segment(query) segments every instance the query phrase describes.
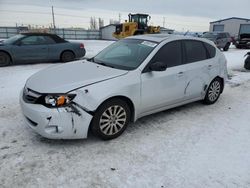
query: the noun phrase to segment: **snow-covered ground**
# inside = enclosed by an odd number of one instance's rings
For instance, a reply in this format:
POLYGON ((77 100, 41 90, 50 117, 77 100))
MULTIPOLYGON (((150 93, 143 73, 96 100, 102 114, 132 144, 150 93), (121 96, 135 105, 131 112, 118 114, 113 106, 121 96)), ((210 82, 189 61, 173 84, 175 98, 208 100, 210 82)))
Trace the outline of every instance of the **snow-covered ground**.
MULTIPOLYGON (((247 50, 239 50, 232 48, 225 53, 228 63, 230 78, 223 94, 217 104, 206 106, 198 102, 145 117, 128 127, 124 134, 115 140, 107 141, 102 141, 92 136, 85 140, 59 141, 42 138, 25 125, 20 110, 18 100, 20 91, 28 77, 34 73, 53 64, 22 65, 0 68, 0 187, 107 187, 148 187, 152 188, 171 187, 181 187, 185 188, 192 187, 250 187, 250 72, 245 71, 243 67, 244 58, 243 57, 247 50)), ((88 56, 92 56, 106 46, 112 42, 105 41, 84 41, 88 56)))

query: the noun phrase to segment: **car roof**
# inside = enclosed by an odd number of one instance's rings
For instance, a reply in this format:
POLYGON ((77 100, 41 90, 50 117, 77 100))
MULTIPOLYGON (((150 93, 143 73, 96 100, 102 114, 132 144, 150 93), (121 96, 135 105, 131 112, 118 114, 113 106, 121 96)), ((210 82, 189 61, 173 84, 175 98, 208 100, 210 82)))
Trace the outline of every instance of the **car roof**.
POLYGON ((146 40, 154 42, 160 43, 167 40, 180 40, 184 39, 189 40, 187 39, 191 40, 204 41, 202 42, 212 43, 206 39, 202 38, 200 38, 189 36, 180 35, 170 34, 147 34, 145 35, 138 35, 125 38, 128 39, 137 39, 146 40))
POLYGON ((38 33, 34 32, 28 32, 26 33, 25 31, 24 33, 20 33, 20 34, 25 35, 29 35, 34 36, 32 35, 38 36, 36 35, 41 36, 41 35, 44 36, 54 36, 57 34, 47 33, 40 33, 36 32, 38 33))
POLYGON ((30 32, 26 33, 20 33, 21 35, 32 36, 48 36, 52 38, 56 43, 62 43, 66 42, 64 39, 57 35, 52 33, 37 33, 39 32, 33 33, 35 32, 31 33, 33 32, 30 32))

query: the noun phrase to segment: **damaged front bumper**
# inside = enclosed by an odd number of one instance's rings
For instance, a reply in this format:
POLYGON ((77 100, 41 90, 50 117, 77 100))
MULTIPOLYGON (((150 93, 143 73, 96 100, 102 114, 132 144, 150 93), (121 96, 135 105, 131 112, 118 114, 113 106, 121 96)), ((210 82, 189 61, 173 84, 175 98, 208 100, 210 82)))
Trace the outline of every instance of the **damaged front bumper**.
POLYGON ((42 105, 38 104, 34 104, 26 103, 20 95, 20 103, 25 120, 28 125, 36 132, 42 136, 51 139, 76 139, 87 138, 89 126, 91 122, 93 116, 85 111, 81 108, 76 105, 72 107, 71 106, 56 108, 48 108, 42 105), (77 113, 75 112, 77 108, 77 113))

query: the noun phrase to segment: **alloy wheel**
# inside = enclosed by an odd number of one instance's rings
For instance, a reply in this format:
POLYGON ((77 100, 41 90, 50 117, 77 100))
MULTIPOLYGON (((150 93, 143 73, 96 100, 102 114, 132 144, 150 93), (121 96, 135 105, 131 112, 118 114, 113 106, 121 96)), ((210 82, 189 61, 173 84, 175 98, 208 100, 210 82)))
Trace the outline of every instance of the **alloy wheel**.
POLYGON ((111 106, 104 111, 101 116, 99 124, 101 132, 106 135, 113 135, 119 132, 125 125, 127 120, 127 116, 126 111, 123 107, 118 105, 113 105, 115 106, 111 106))
POLYGON ((211 86, 209 88, 208 93, 208 97, 211 102, 213 102, 217 100, 220 94, 221 89, 220 82, 216 80, 211 84, 211 86))

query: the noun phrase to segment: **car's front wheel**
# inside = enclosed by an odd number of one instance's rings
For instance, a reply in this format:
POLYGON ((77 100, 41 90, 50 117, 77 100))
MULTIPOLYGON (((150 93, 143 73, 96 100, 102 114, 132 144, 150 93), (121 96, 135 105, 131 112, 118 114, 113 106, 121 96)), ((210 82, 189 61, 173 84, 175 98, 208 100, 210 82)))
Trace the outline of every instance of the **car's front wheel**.
POLYGON ((69 62, 74 60, 75 58, 75 54, 73 52, 69 51, 64 51, 61 55, 61 61, 64 62, 69 62))
POLYGON ((98 108, 93 118, 91 125, 91 129, 94 134, 104 140, 108 140, 113 139, 119 136, 123 133, 127 126, 130 120, 131 114, 131 112, 129 106, 126 102, 122 100, 117 98, 118 99, 113 99, 105 102, 98 108))
POLYGON ((0 52, 0 67, 9 65, 11 63, 11 59, 9 55, 8 54, 4 52, 0 52))
POLYGON ((206 96, 205 97, 203 101, 206 104, 214 104, 219 98, 222 91, 223 86, 222 84, 222 80, 219 78, 215 78, 210 84, 207 90, 206 96))

